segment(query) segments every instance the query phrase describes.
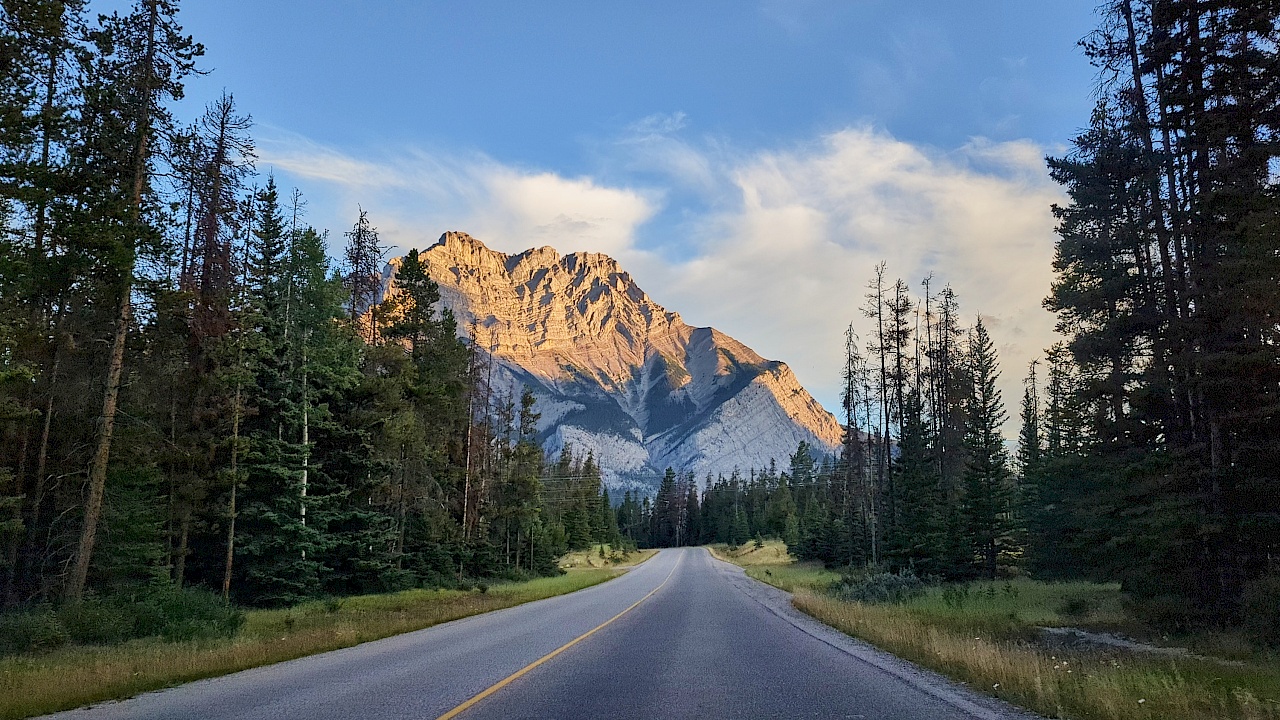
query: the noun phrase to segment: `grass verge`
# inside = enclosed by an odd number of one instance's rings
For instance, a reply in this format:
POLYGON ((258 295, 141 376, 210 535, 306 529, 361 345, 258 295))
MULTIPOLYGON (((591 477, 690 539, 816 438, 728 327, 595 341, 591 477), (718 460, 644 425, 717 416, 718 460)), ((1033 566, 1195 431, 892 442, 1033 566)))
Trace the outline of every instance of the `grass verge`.
POLYGON ((785 544, 777 540, 765 540, 762 547, 757 548, 752 541, 737 547, 720 544, 707 546, 711 553, 719 559, 742 566, 750 577, 772 585, 788 592, 794 592, 802 588, 825 587, 840 577, 838 573, 825 569, 820 562, 796 562, 788 553, 785 544))
POLYGON ((618 569, 582 568, 557 577, 489 586, 486 591, 422 590, 312 602, 287 609, 248 611, 244 628, 233 639, 173 644, 156 638, 133 641, 114 647, 73 647, 44 654, 0 658, 0 717, 6 720, 24 718, 118 698, 363 643, 486 612, 583 589, 619 575, 618 569))
POLYGON ((626 568, 633 567, 647 560, 658 552, 654 549, 638 550, 614 549, 610 544, 597 544, 586 550, 574 551, 567 554, 560 559, 559 564, 563 569, 592 568, 598 569, 609 568, 626 568))
POLYGON ((837 574, 810 564, 760 564, 722 547, 712 550, 723 559, 743 565, 748 575, 793 593, 793 605, 814 618, 894 654, 991 694, 1050 717, 1097 720, 1280 720, 1280 658, 1256 652, 1234 662, 1198 657, 1154 656, 1094 648, 1055 648, 1042 645, 1040 627, 1080 627, 1092 630, 1132 631, 1136 624, 1124 611, 1124 598, 1118 586, 1079 582, 1051 583, 1023 580, 930 588, 924 595, 898 604, 870 604, 840 600, 825 592, 837 574))

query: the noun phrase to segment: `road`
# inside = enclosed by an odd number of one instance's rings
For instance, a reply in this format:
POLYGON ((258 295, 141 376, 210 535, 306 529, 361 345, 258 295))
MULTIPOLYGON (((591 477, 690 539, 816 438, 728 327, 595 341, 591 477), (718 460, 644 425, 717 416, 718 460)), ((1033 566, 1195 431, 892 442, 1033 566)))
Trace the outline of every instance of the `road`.
POLYGON ((704 548, 668 549, 622 577, 588 589, 375 642, 53 716, 62 720, 337 720, 430 719, 448 715, 465 720, 489 718, 838 718, 1023 720, 1026 715, 861 644, 792 610, 784 593, 747 579, 740 569, 714 559, 704 548))

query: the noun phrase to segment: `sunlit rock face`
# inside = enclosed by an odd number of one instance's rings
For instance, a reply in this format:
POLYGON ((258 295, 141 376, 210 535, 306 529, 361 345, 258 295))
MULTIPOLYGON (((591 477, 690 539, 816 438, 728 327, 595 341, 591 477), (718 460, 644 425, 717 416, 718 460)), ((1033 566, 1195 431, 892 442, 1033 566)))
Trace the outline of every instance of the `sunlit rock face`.
MULTIPOLYGON (((712 328, 694 328, 650 299, 612 257, 591 253, 560 254, 548 246, 512 255, 496 252, 464 233, 448 232, 421 256, 432 279, 439 284, 443 302, 456 315, 461 336, 474 332, 479 346, 490 350, 496 360, 493 385, 518 395, 528 385, 537 398, 543 447, 555 457, 567 443, 577 452, 593 451, 611 486, 651 486, 666 467, 705 475, 767 466, 772 459, 784 466, 802 439, 821 453, 834 453, 842 432, 835 418, 811 397, 783 362, 765 360, 746 346, 712 328)), ((386 292, 394 294, 397 260, 388 265, 384 276, 386 292)))

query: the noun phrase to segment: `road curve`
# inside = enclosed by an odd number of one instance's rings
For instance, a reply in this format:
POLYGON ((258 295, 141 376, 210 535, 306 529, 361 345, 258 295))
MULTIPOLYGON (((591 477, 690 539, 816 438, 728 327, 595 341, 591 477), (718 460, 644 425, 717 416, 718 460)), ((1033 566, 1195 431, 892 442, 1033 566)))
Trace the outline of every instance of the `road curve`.
POLYGON ((903 720, 958 718, 1009 720, 1028 716, 863 645, 792 610, 785 594, 746 578, 739 568, 714 560, 704 548, 666 550, 620 578, 581 591, 332 652, 50 716, 64 720, 261 720, 432 719, 447 714, 517 673, 525 672, 456 715, 461 720, 488 718, 876 718, 903 720))

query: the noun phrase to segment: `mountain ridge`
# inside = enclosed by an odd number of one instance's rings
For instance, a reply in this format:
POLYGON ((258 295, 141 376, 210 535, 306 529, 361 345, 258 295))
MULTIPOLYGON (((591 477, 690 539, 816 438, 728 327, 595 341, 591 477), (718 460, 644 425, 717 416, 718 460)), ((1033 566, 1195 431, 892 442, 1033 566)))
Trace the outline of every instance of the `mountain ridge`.
MULTIPOLYGON (((771 460, 785 462, 803 439, 820 454, 834 453, 842 431, 836 419, 806 392, 784 362, 767 360, 716 328, 688 326, 678 314, 653 301, 615 259, 601 253, 559 253, 547 245, 511 255, 493 250, 466 233, 450 231, 419 256, 441 291, 442 304, 453 311, 463 335, 474 334, 478 346, 489 350, 495 361, 494 385, 518 393, 527 385, 538 399, 540 441, 554 455, 568 443, 579 451, 592 450, 613 485, 641 484, 667 467, 704 474, 763 467, 771 460)), ((384 270, 384 296, 395 293, 396 259, 384 270)))

